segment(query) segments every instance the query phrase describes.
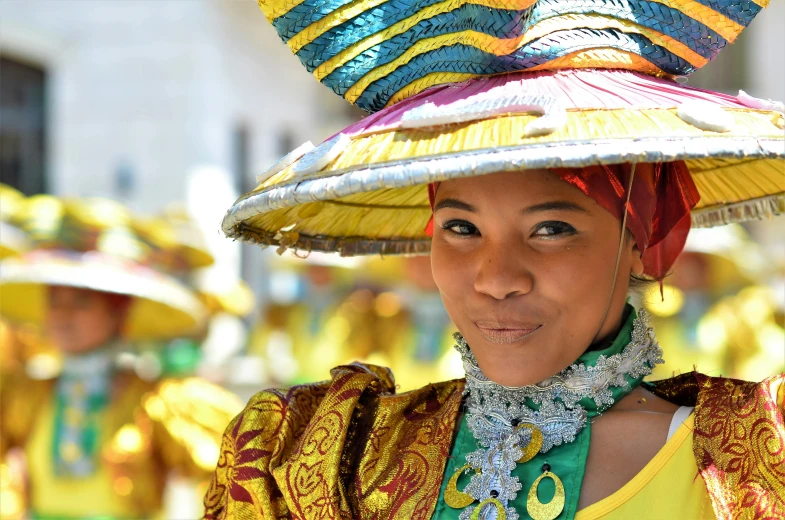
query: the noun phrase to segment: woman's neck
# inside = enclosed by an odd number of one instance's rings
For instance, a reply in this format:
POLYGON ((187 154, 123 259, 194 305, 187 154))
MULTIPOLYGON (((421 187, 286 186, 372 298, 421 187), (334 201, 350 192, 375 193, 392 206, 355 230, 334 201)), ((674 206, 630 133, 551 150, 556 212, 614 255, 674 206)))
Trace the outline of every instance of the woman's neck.
POLYGON ((76 376, 107 372, 111 370, 118 352, 121 347, 121 342, 115 338, 109 340, 100 346, 84 352, 76 353, 63 353, 63 373, 76 376))
POLYGON ((624 326, 627 322, 632 308, 630 305, 625 305, 623 311, 615 321, 614 325, 611 329, 611 331, 590 345, 584 352, 591 352, 608 349, 616 339, 624 326))

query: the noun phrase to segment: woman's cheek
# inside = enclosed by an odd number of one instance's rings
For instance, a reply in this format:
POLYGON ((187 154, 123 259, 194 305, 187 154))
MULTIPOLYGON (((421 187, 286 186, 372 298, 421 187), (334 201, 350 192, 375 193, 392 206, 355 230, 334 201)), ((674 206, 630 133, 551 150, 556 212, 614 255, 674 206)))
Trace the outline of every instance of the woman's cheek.
POLYGON ((560 251, 539 255, 539 260, 533 273, 535 277, 535 283, 542 295, 547 295, 555 301, 574 301, 576 295, 584 290, 584 286, 592 286, 592 270, 586 264, 587 256, 573 248, 565 248, 560 251))
POLYGON ((474 292, 471 260, 467 255, 463 255, 451 249, 439 245, 433 248, 431 257, 434 280, 442 296, 443 302, 448 313, 456 324, 460 318, 457 314, 465 302, 469 300, 474 292))
POLYGON ((433 260, 433 271, 434 279, 440 291, 444 294, 451 296, 459 293, 464 282, 465 277, 464 268, 457 259, 457 255, 452 255, 443 251, 439 251, 433 260))

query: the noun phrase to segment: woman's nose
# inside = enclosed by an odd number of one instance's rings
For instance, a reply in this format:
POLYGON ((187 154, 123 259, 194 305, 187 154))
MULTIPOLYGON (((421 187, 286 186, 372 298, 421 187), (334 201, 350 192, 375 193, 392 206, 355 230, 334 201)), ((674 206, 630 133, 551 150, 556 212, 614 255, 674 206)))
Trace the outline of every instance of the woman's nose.
POLYGON ((510 297, 529 293, 533 288, 533 279, 531 271, 527 268, 523 252, 516 248, 512 247, 507 242, 506 247, 487 245, 484 252, 479 259, 480 263, 474 283, 474 287, 477 292, 488 295, 499 301, 510 297))

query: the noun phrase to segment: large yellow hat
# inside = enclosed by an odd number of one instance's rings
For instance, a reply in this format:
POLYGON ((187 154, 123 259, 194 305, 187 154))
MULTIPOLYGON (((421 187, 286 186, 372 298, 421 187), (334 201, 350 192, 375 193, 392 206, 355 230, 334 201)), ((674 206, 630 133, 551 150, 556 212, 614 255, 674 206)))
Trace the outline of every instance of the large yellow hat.
POLYGON ((158 215, 146 218, 133 218, 132 227, 155 252, 156 262, 161 265, 161 269, 178 274, 186 274, 195 270, 213 265, 215 260, 208 247, 201 231, 183 207, 176 205, 171 205, 158 215))
POLYGON ((692 214, 693 226, 710 226, 779 214, 785 210, 785 105, 744 94, 733 96, 691 88, 675 81, 709 62, 747 26, 769 0, 622 0, 539 0, 464 2, 380 2, 373 0, 313 2, 260 0, 261 9, 286 43, 315 77, 349 102, 374 113, 321 144, 301 146, 259 177, 259 187, 239 199, 226 214, 222 228, 229 237, 253 243, 311 251, 337 251, 344 255, 368 254, 427 253, 431 243, 424 230, 431 215, 425 184, 504 171, 684 161, 701 196, 692 214))
POLYGON ((131 230, 132 217, 125 207, 112 201, 100 199, 64 200, 42 195, 28 198, 17 216, 19 224, 32 238, 35 249, 21 257, 8 259, 0 264, 0 315, 11 321, 41 323, 45 317, 47 287, 52 286, 68 286, 131 296, 133 301, 123 332, 128 339, 158 339, 186 335, 199 328, 205 317, 204 307, 194 292, 177 280, 150 267, 150 247, 131 230))
POLYGON ((15 256, 29 249, 30 245, 29 241, 26 235, 23 231, 13 224, 15 217, 24 201, 24 195, 16 189, 4 184, 0 184, 0 260, 11 256, 15 256))

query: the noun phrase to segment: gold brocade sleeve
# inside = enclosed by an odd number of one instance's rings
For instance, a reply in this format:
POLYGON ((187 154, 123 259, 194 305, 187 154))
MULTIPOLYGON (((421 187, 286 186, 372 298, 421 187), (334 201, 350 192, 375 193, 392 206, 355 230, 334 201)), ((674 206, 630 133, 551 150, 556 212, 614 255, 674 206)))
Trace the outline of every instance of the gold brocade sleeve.
POLYGON ((22 460, 14 453, 9 454, 10 449, 23 447, 32 429, 34 420, 41 403, 51 390, 51 380, 33 380, 19 372, 0 374, 0 520, 16 520, 24 517, 28 499, 22 460))
POLYGON ((699 389, 695 415, 693 449, 700 473, 705 482, 718 519, 742 519, 785 518, 785 421, 782 416, 785 405, 785 375, 771 377, 758 384, 723 378, 717 378, 696 374, 699 389))
POLYGON ((15 447, 23 447, 29 435, 41 403, 45 399, 50 395, 53 382, 52 380, 36 380, 28 378, 21 372, 0 374, 0 458, 4 457, 9 449, 15 447))
POLYGON ((294 387, 286 391, 268 391, 257 394, 227 428, 216 473, 205 498, 205 518, 242 520, 287 518, 306 519, 317 518, 428 519, 434 509, 460 406, 463 381, 451 381, 428 386, 396 396, 392 375, 387 369, 356 363, 334 369, 331 380, 323 383, 294 387))

